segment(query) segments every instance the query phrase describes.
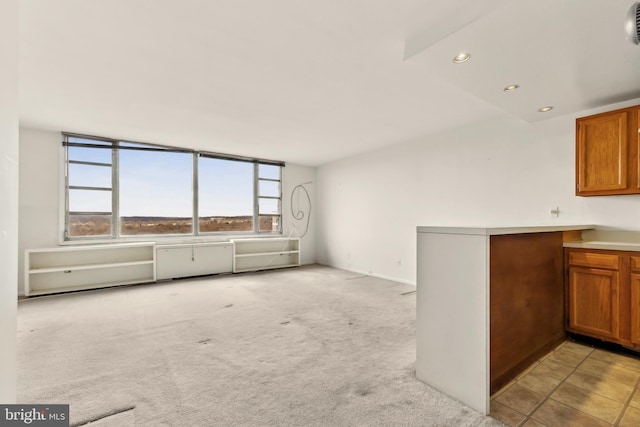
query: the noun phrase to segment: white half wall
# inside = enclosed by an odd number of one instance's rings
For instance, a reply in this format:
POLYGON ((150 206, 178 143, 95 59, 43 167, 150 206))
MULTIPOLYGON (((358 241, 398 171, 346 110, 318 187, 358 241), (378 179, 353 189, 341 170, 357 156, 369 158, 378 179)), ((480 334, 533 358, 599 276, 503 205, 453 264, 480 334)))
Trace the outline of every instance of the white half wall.
POLYGON ((18 0, 7 0, 0 3, 0 85, 2 89, 0 93, 0 193, 2 200, 0 204, 0 402, 6 404, 16 403, 16 374, 17 370, 16 349, 17 325, 17 303, 18 219, 18 139, 19 102, 18 93, 18 40, 19 4, 18 0))
POLYGON ((640 196, 575 197, 575 118, 640 103, 639 99, 536 123, 528 123, 507 115, 494 119, 321 166, 317 172, 318 236, 317 258, 320 263, 357 272, 414 284, 416 280, 416 226, 508 226, 594 224, 603 227, 640 230, 640 196), (560 210, 559 218, 549 213, 557 206, 560 210))
MULTIPOLYGON (((60 205, 63 201, 61 176, 62 172, 61 149, 62 136, 60 131, 20 128, 20 182, 19 193, 20 197, 19 210, 20 219, 19 236, 19 278, 18 291, 20 295, 24 295, 24 249, 56 247, 59 243, 61 216, 60 205)), ((295 190, 293 201, 295 214, 300 209, 305 210, 305 217, 300 220, 295 219, 291 210, 291 194, 297 185, 304 184, 310 197, 312 209, 315 209, 315 168, 288 164, 283 170, 282 207, 284 236, 298 237, 307 229, 307 233, 301 240, 302 255, 301 264, 310 264, 316 262, 315 249, 315 211, 309 216, 308 208, 309 204, 302 192, 295 190), (310 220, 308 228, 306 219, 310 220)), ((177 238, 158 238, 159 243, 182 243, 190 241, 187 236, 177 238)), ((206 237, 205 240, 218 241, 228 240, 229 235, 220 237, 206 237)))

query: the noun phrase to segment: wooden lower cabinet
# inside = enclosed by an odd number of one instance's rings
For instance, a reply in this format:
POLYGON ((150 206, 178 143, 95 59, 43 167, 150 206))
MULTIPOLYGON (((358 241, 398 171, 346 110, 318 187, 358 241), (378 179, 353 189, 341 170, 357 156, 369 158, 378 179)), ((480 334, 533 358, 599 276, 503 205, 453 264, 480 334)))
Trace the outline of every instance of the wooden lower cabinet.
POLYGON ((640 348, 640 255, 636 252, 567 248, 565 252, 565 284, 566 331, 620 344, 631 348, 640 348))
POLYGON ((631 273, 630 290, 630 318, 631 322, 630 329, 631 334, 630 339, 633 345, 640 347, 640 273, 631 273))
POLYGON ((586 335, 593 335, 616 340, 620 339, 619 330, 620 305, 619 292, 620 281, 618 271, 579 267, 569 267, 569 288, 568 321, 570 330, 586 335))

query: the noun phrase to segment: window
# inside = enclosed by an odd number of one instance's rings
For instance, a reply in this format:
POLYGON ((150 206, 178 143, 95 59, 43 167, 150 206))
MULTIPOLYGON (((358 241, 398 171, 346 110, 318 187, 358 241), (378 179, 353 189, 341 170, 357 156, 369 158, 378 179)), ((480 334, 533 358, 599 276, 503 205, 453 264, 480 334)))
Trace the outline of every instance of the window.
POLYGON ((216 233, 281 233, 281 170, 283 163, 216 154, 156 145, 135 143, 64 133, 66 180, 65 240, 167 235, 204 235, 216 233))
POLYGON ((67 138, 72 145, 67 145, 66 156, 66 231, 65 235, 69 238, 84 236, 111 236, 113 229, 113 152, 111 143, 99 141, 90 141, 83 138, 67 138), (84 145, 93 144, 95 148, 89 148, 84 145))
POLYGON ((198 166, 199 186, 199 229, 201 233, 227 231, 253 231, 254 227, 254 167, 252 163, 232 161, 204 156, 200 156, 198 166))
POLYGON ((141 144, 127 144, 121 143, 118 150, 119 204, 120 236, 171 234, 193 234, 193 157, 191 153, 167 151, 148 151, 128 148, 142 148, 141 144))

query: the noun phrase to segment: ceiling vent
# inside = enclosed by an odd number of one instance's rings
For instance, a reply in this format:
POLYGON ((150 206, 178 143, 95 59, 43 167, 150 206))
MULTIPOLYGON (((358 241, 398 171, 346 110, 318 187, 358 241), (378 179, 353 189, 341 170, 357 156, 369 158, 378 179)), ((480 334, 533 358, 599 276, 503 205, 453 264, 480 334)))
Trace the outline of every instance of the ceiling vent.
POLYGON ((640 2, 635 2, 629 10, 626 23, 626 29, 628 40, 632 43, 637 45, 640 44, 640 2))

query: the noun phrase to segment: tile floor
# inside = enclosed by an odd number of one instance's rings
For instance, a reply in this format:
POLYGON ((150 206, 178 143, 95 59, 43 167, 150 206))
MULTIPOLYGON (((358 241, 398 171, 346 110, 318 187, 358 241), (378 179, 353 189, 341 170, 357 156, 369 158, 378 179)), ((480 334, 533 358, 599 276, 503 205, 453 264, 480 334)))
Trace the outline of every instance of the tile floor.
POLYGON ((533 365, 509 384, 491 397, 490 415, 509 426, 516 427, 532 427, 545 426, 549 427, 632 426, 640 426, 640 358, 615 353, 572 341, 566 341, 533 365))

